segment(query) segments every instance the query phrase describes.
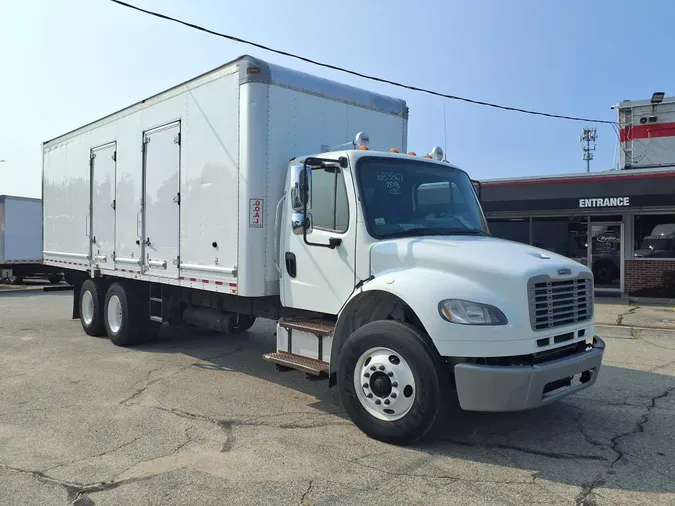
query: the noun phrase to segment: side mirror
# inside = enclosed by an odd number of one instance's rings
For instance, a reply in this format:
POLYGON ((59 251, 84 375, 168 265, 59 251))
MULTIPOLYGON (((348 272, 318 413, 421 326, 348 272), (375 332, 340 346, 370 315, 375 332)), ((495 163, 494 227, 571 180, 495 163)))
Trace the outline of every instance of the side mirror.
POLYGON ((476 180, 471 180, 471 182, 478 198, 479 202, 481 201, 482 195, 482 185, 480 181, 476 180))
POLYGON ((293 165, 291 168, 291 204, 294 211, 302 212, 305 208, 305 203, 307 210, 311 209, 311 167, 306 168, 301 165, 293 165))
POLYGON ((303 235, 306 229, 306 234, 311 233, 313 229, 313 225, 312 216, 310 213, 296 212, 291 215, 291 226, 292 230, 295 235, 303 235))

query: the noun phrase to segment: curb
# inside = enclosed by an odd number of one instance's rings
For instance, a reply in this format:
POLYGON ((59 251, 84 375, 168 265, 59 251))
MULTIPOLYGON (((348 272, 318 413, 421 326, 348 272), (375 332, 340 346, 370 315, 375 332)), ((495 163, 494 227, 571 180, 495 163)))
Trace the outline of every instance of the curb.
POLYGON ((633 297, 630 297, 629 300, 632 303, 641 304, 647 306, 664 306, 671 307, 675 306, 675 299, 669 298, 633 297))
POLYGON ((631 329, 642 330, 649 330, 663 332, 675 332, 675 328, 657 327, 633 326, 629 325, 609 324, 600 324, 596 323, 595 327, 613 328, 631 330, 631 329))
POLYGON ((37 292, 67 291, 73 289, 73 285, 50 285, 46 286, 42 286, 28 287, 18 288, 0 289, 0 297, 4 294, 30 293, 37 292))

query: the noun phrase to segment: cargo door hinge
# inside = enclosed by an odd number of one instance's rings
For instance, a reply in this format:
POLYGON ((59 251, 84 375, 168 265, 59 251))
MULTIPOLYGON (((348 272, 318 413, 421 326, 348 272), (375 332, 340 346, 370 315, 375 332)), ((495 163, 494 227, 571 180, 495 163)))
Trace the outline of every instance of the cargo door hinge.
POLYGON ((174 139, 174 143, 179 145, 180 147, 181 143, 181 134, 180 131, 174 139))
POLYGON ((90 158, 91 160, 95 159, 96 155, 96 153, 95 152, 91 152, 90 154, 90 158))
POLYGON ((180 256, 178 256, 174 259, 173 264, 179 267, 180 265, 180 256))
POLYGON ((111 204, 112 209, 115 210, 116 210, 116 200, 113 200, 111 204))
POLYGON ((181 201, 181 196, 179 191, 173 199, 173 202, 177 204, 178 205, 180 205, 181 201))
POLYGON ((112 160, 115 161, 116 161, 117 157, 117 154, 115 150, 112 155, 112 160))

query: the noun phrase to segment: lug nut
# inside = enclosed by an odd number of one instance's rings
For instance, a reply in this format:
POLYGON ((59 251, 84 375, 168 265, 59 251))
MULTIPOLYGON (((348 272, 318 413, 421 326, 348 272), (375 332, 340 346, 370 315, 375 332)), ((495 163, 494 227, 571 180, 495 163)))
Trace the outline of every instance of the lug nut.
POLYGON ((380 405, 381 403, 382 402, 378 399, 376 399, 375 402, 376 405, 380 405))
POLYGON ((364 383, 363 386, 364 390, 365 389, 369 387, 369 384, 368 383, 364 383))
POLYGON ((385 405, 389 405, 390 404, 390 400, 389 399, 385 399, 384 402, 385 405))
POLYGON ((390 395, 391 398, 395 399, 397 396, 398 395, 394 392, 393 391, 390 395))
POLYGON ((385 369, 386 368, 382 365, 380 365, 379 368, 380 371, 384 371, 385 369))
POLYGON ((393 376, 393 372, 391 371, 387 373, 389 377, 392 377, 393 376))
POLYGON ((371 393, 369 393, 365 396, 368 398, 372 398, 373 396, 373 394, 371 393))
POLYGON ((392 387, 396 388, 397 386, 398 388, 398 384, 397 382, 393 382, 392 385, 392 387))
POLYGON ((372 371, 376 371, 376 367, 375 366, 371 366, 370 369, 372 371))
POLYGON ((370 373, 368 372, 367 371, 364 375, 365 378, 369 378, 370 377, 370 373))

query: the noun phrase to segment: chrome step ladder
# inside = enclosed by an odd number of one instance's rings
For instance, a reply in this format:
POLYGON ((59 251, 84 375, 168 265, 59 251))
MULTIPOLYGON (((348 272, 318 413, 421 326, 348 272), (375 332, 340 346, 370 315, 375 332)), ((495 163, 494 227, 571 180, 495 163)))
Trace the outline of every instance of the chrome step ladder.
POLYGON ((149 301, 149 319, 154 322, 162 323, 166 322, 164 310, 163 295, 164 284, 150 282, 149 286, 150 294, 149 301))
POLYGON ((329 371, 329 360, 332 342, 332 336, 334 329, 334 323, 329 321, 302 319, 280 320, 277 325, 277 352, 263 355, 263 359, 276 364, 278 369, 283 370, 295 369, 306 373, 310 376, 320 376, 327 375, 329 371))

